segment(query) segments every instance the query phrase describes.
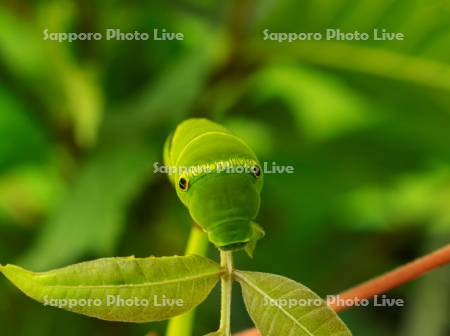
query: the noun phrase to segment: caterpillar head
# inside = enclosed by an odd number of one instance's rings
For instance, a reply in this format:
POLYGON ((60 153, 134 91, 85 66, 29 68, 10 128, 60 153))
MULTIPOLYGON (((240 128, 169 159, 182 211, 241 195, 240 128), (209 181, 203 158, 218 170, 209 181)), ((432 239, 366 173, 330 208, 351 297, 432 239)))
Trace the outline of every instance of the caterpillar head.
POLYGON ((191 178, 185 175, 181 175, 178 180, 177 189, 178 195, 187 206, 193 219, 207 232, 210 241, 219 248, 225 250, 233 250, 245 247, 254 237, 253 221, 259 211, 260 201, 260 191, 262 187, 262 172, 258 165, 249 171, 241 173, 214 172, 191 178))

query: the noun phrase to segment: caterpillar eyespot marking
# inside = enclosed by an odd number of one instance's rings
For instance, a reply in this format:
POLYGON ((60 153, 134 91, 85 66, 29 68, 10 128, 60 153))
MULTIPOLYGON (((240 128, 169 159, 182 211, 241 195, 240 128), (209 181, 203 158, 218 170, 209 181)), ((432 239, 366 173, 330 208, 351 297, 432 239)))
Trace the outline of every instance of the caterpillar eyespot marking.
POLYGON ((185 179, 187 178, 181 177, 179 180, 179 186, 181 190, 186 191, 188 190, 189 186, 188 180, 185 179))
POLYGON ((255 165, 252 169, 252 172, 255 177, 257 177, 261 176, 261 170, 259 166, 255 165))

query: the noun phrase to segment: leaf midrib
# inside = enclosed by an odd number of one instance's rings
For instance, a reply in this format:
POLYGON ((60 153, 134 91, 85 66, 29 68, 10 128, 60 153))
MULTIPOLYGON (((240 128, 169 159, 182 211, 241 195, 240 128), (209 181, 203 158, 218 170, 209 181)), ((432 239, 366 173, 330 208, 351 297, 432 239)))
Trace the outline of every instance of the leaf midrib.
POLYGON ((175 283, 193 281, 199 279, 207 278, 215 276, 219 276, 222 272, 222 270, 218 270, 220 271, 206 273, 180 278, 173 279, 154 282, 147 282, 136 284, 129 284, 107 285, 57 285, 41 284, 44 286, 54 288, 77 288, 86 289, 93 288, 97 289, 118 288, 132 288, 147 287, 167 285, 175 283))

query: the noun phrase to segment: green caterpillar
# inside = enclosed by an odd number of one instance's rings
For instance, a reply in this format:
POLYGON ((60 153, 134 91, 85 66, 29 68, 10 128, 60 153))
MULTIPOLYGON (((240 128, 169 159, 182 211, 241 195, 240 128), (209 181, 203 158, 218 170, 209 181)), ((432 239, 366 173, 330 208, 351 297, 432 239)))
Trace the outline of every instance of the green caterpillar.
POLYGON ((263 175, 260 164, 253 150, 241 139, 222 126, 205 119, 188 119, 177 126, 167 139, 164 148, 164 163, 166 167, 177 168, 170 170, 169 177, 180 199, 188 209, 193 220, 208 234, 208 239, 221 250, 233 250, 244 248, 251 255, 255 246, 256 241, 264 235, 264 231, 253 221, 259 212, 260 202, 260 193, 263 186, 263 175))

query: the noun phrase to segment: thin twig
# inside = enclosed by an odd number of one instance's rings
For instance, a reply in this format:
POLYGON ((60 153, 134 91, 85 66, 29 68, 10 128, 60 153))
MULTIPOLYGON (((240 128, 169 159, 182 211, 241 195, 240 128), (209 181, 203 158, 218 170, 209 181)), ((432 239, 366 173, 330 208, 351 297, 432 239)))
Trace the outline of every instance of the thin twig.
POLYGON ((329 305, 337 312, 339 312, 349 308, 359 300, 363 299, 367 299, 390 290, 414 279, 434 269, 450 263, 450 244, 438 250, 416 260, 406 264, 380 276, 338 294, 340 300, 341 298, 343 302, 350 301, 344 305, 329 305))
MULTIPOLYGON (((432 270, 446 265, 450 263, 450 243, 448 245, 416 260, 399 267, 391 271, 357 286, 338 294, 339 298, 339 305, 331 304, 330 307, 337 312, 342 311, 351 307, 359 300, 368 299, 376 295, 386 292, 407 282, 411 281, 432 270)), ((250 329, 234 335, 236 336, 260 336, 259 332, 255 329, 250 329)))

